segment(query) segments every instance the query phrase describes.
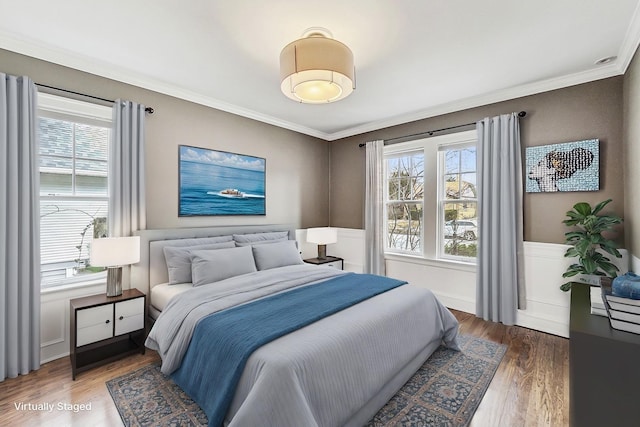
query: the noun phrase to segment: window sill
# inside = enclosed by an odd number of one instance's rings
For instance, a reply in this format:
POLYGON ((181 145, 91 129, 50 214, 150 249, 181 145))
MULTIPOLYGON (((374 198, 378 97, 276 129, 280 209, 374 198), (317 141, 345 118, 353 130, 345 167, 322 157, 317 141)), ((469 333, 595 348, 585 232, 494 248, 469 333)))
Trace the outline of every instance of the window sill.
POLYGON ((430 259, 408 254, 386 253, 384 254, 385 260, 395 261, 440 268, 453 269, 461 271, 471 272, 476 273, 476 264, 474 263, 443 259, 430 259))
POLYGON ((78 282, 55 286, 46 287, 41 289, 41 295, 51 294, 61 292, 69 291, 79 289, 86 288, 98 285, 102 285, 106 286, 106 277, 102 277, 84 281, 78 282))

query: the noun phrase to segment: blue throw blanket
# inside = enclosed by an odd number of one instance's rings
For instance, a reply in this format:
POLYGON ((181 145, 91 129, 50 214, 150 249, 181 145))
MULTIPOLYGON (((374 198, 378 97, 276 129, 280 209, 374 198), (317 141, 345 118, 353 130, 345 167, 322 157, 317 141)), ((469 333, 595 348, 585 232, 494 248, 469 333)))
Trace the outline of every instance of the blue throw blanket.
POLYGON ((172 378, 207 414, 210 426, 221 426, 230 405, 246 362, 252 353, 261 346, 280 337, 364 300, 407 283, 381 276, 361 274, 347 274, 320 283, 299 288, 209 315, 196 326, 191 342, 179 369, 172 374, 172 378))

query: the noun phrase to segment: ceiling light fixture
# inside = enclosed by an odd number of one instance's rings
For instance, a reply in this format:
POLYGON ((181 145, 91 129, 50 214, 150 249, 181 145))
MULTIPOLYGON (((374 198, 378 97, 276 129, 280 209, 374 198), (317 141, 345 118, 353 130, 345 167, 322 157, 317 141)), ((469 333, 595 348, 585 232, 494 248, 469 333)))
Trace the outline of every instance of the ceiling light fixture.
POLYGON ((334 39, 329 31, 323 28, 313 27, 304 32, 302 38, 291 43, 284 47, 280 55, 281 90, 289 98, 298 102, 316 104, 334 102, 349 96, 355 88, 355 71, 352 51, 345 45, 334 39))

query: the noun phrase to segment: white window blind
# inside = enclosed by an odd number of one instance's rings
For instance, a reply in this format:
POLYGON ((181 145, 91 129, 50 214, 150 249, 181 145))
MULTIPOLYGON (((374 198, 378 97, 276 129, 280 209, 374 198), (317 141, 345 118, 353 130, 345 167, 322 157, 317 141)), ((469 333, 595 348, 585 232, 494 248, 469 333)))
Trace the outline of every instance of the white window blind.
POLYGON ((39 113, 38 134, 40 146, 40 194, 42 287, 49 287, 91 280, 104 276, 103 268, 89 266, 90 246, 94 236, 107 235, 108 199, 108 150, 111 128, 111 108, 53 96, 40 94, 39 99, 39 113))

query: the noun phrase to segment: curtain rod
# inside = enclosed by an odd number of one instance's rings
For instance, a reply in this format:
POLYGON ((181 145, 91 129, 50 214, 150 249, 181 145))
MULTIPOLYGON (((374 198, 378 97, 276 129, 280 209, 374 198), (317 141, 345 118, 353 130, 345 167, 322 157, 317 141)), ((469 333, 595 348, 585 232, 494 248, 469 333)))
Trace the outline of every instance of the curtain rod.
MULTIPOLYGON (((396 141, 415 138, 423 135, 432 136, 434 133, 473 125, 477 123, 473 122, 439 129, 431 130, 414 134, 407 135, 399 137, 392 138, 384 140, 384 145, 390 145, 396 143, 396 141)), ((527 115, 526 111, 521 111, 517 114, 521 119, 527 115)), ((366 143, 361 143, 357 146, 362 147, 366 146, 366 143)))
MULTIPOLYGON (((82 93, 64 89, 43 84, 35 83, 37 86, 44 87, 50 89, 64 92, 73 94, 102 101, 109 103, 113 103, 116 101, 95 96, 82 93)), ((154 113, 154 109, 151 107, 145 107, 145 112, 152 114, 154 113)))

